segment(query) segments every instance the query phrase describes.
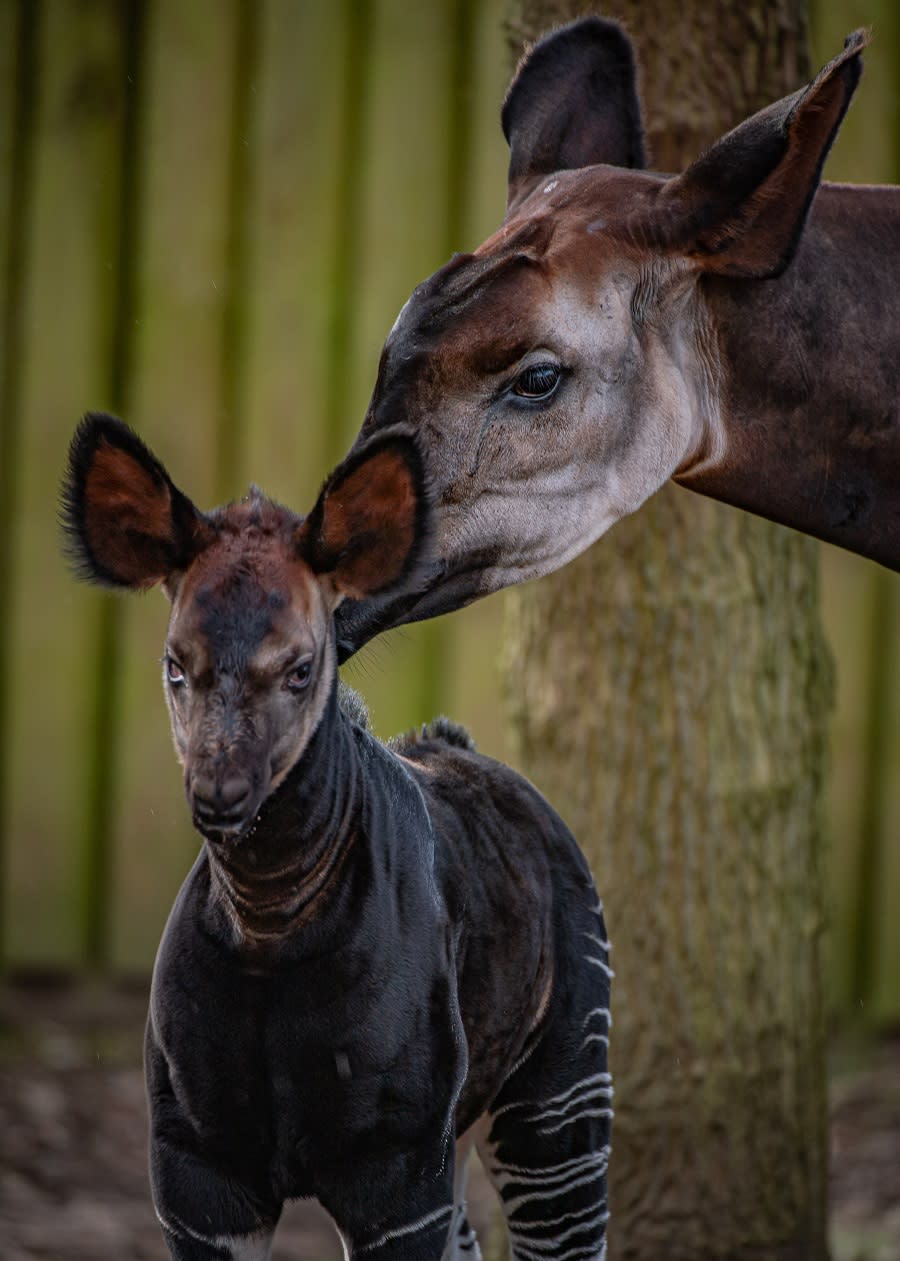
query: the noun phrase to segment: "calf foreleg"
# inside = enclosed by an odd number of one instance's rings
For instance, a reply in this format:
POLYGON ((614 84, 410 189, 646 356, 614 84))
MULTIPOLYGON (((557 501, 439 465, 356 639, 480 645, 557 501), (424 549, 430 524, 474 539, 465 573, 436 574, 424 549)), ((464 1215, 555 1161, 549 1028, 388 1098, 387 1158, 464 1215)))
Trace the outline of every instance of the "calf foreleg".
POLYGON ((155 1207, 171 1257, 178 1261, 269 1261, 277 1214, 263 1215, 244 1189, 187 1153, 175 1149, 155 1135, 151 1141, 151 1177, 155 1207))
POLYGON ((345 1231, 341 1232, 349 1256, 360 1261, 432 1261, 443 1256, 454 1210, 451 1202, 416 1219, 392 1226, 374 1235, 359 1234, 351 1237, 345 1231))
POLYGON ((322 1178, 317 1197, 332 1217, 340 1233, 348 1255, 354 1261, 436 1261, 443 1256, 456 1215, 454 1200, 454 1154, 452 1140, 436 1142, 433 1148, 418 1156, 408 1151, 391 1158, 355 1163, 343 1171, 340 1182, 322 1178))
POLYGON ((163 1235, 171 1257, 179 1261, 269 1261, 271 1254, 272 1234, 210 1240, 204 1240, 188 1235, 179 1227, 174 1231, 163 1225, 163 1235))
POLYGON ((145 1068, 150 1106, 150 1177, 154 1204, 170 1255, 177 1261, 268 1261, 275 1228, 282 1206, 260 1188, 252 1189, 198 1154, 195 1127, 186 1119, 173 1090, 167 1061, 149 1030, 145 1050, 145 1068))

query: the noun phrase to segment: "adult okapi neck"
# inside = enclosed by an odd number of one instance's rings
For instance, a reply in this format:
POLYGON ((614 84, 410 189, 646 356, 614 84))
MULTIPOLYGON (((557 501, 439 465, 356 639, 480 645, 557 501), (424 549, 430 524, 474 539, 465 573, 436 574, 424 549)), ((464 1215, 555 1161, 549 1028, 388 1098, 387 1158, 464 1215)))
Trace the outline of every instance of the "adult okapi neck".
POLYGON ((699 282, 698 297, 717 336, 720 357, 721 425, 717 454, 678 471, 674 479, 684 486, 867 556, 891 568, 900 569, 900 418, 900 357, 897 353, 897 322, 900 317, 900 189, 821 186, 796 256, 780 278, 754 281, 707 277, 699 282))
POLYGON ((235 935, 237 948, 253 955, 275 953, 289 939, 293 953, 303 953, 306 946, 317 953, 332 917, 327 913, 339 887, 346 887, 347 868, 365 831, 365 782, 358 730, 339 707, 336 683, 332 687, 321 721, 300 758, 274 793, 266 800, 247 832, 237 840, 205 841, 214 904, 222 908, 235 935))

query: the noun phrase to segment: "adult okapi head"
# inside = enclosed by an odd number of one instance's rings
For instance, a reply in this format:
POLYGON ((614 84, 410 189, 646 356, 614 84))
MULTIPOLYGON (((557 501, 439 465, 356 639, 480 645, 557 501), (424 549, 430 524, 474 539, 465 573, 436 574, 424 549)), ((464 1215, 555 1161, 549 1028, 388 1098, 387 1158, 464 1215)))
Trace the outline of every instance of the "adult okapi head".
POLYGON ((202 513, 173 483, 163 466, 126 424, 106 415, 87 415, 73 436, 63 494, 63 522, 73 559, 82 577, 109 586, 139 591, 161 584, 171 603, 163 663, 163 681, 176 748, 195 825, 205 836, 232 840, 246 831, 264 800, 299 760, 320 720, 337 674, 333 614, 345 596, 363 602, 372 595, 413 587, 429 540, 429 500, 422 462, 414 438, 402 427, 379 433, 356 450, 326 481, 316 505, 305 519, 252 489, 245 500, 202 513))
POLYGON ((680 175, 670 178, 644 171, 643 136, 631 44, 616 24, 591 17, 557 31, 535 46, 519 67, 503 106, 502 124, 510 149, 508 210, 503 223, 474 253, 459 255, 413 291, 387 339, 358 444, 402 420, 419 432, 437 503, 437 553, 423 590, 360 607, 347 603, 338 615, 340 650, 347 656, 380 629, 453 610, 482 595, 558 568, 639 506, 671 476, 686 477, 717 456, 721 440, 720 371, 714 336, 696 295, 708 282, 741 285, 782 274, 794 256, 828 151, 860 75, 864 36, 856 33, 810 85, 758 113, 721 139, 680 175))

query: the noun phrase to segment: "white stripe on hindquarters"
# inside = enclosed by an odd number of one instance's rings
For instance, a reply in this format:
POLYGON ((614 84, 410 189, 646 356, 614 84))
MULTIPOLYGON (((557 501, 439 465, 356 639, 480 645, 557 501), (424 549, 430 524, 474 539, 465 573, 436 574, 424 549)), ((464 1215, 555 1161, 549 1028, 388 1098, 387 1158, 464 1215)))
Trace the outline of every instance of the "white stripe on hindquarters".
POLYGON ((604 1171, 610 1155, 611 1147, 607 1146, 598 1151, 589 1153, 584 1156, 572 1158, 557 1164, 535 1169, 515 1165, 503 1164, 495 1159, 491 1159, 490 1164, 493 1173, 502 1174, 506 1181, 498 1180, 498 1189, 503 1189, 508 1183, 525 1182, 532 1180, 544 1183, 556 1180, 564 1180, 571 1174, 578 1172, 591 1165, 600 1165, 604 1171))
POLYGON ((609 1213, 604 1209, 598 1210, 596 1206, 592 1206, 583 1212, 567 1214, 545 1223, 528 1223, 527 1228, 510 1227, 510 1234, 517 1252, 523 1247, 539 1254, 543 1254, 554 1261, 562 1261, 569 1253, 559 1251, 559 1246, 591 1231, 595 1238, 570 1244, 571 1248, 588 1248, 597 1250, 596 1233, 604 1230, 609 1218, 609 1213), (585 1218, 588 1214, 592 1215, 588 1220, 575 1223, 562 1232, 555 1234, 552 1239, 530 1237, 536 1229, 560 1225, 575 1217, 585 1218))
POLYGON ((586 961, 601 969, 610 980, 614 978, 615 973, 606 961, 609 955, 609 944, 607 940, 589 932, 583 932, 582 935, 599 947, 605 957, 604 959, 599 959, 589 954, 582 956, 586 961))
POLYGON ((582 1028, 587 1025, 588 1021, 595 1016, 601 1016, 605 1018, 608 1029, 612 1027, 613 1022, 610 1010, 606 1007, 599 1007, 593 1009, 586 1014, 582 1022, 582 1028))
POLYGON ((531 1121, 539 1121, 548 1117, 561 1115, 577 1102, 582 1101, 580 1092, 588 1091, 582 1099, 602 1096, 610 1098, 613 1094, 611 1073, 601 1072, 584 1079, 556 1095, 540 1101, 526 1100, 513 1101, 498 1108, 492 1115, 493 1120, 513 1110, 530 1109, 532 1113, 531 1121), (559 1108, 554 1105, 564 1105, 559 1108))
MULTIPOLYGON (((524 1226, 516 1228, 518 1234, 523 1234, 533 1230, 542 1229, 552 1229, 580 1219, 593 1218, 594 1224, 604 1226, 609 1216, 607 1211, 595 1205, 589 1205, 584 1208, 564 1213, 554 1218, 531 1221, 524 1226)), ((591 1220, 576 1227, 575 1230, 586 1230, 591 1224, 591 1220)), ((554 1242, 562 1241, 565 1236, 557 1236, 554 1242)))
POLYGON ((538 1201, 562 1197, 606 1175, 611 1148, 607 1145, 599 1151, 543 1168, 530 1169, 519 1166, 508 1166, 491 1159, 488 1172, 502 1199, 508 1219, 514 1216, 521 1208, 538 1201))

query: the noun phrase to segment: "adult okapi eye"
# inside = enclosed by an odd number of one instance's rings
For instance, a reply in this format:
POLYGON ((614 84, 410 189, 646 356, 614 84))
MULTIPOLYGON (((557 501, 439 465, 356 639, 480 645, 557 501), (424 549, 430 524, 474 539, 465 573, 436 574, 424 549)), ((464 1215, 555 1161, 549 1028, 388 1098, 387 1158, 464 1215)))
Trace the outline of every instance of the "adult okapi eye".
POLYGON ((165 658, 165 669, 166 679, 172 687, 180 687, 186 684, 186 677, 183 669, 177 661, 171 656, 167 654, 165 658))
POLYGON ((537 363, 528 367, 519 374, 513 385, 513 393, 519 397, 534 400, 545 400, 552 396, 558 386, 562 373, 561 368, 556 363, 537 363))
POLYGON ((285 680, 285 685, 291 692, 301 692, 308 686, 312 672, 312 658, 307 658, 296 664, 288 673, 285 680))

